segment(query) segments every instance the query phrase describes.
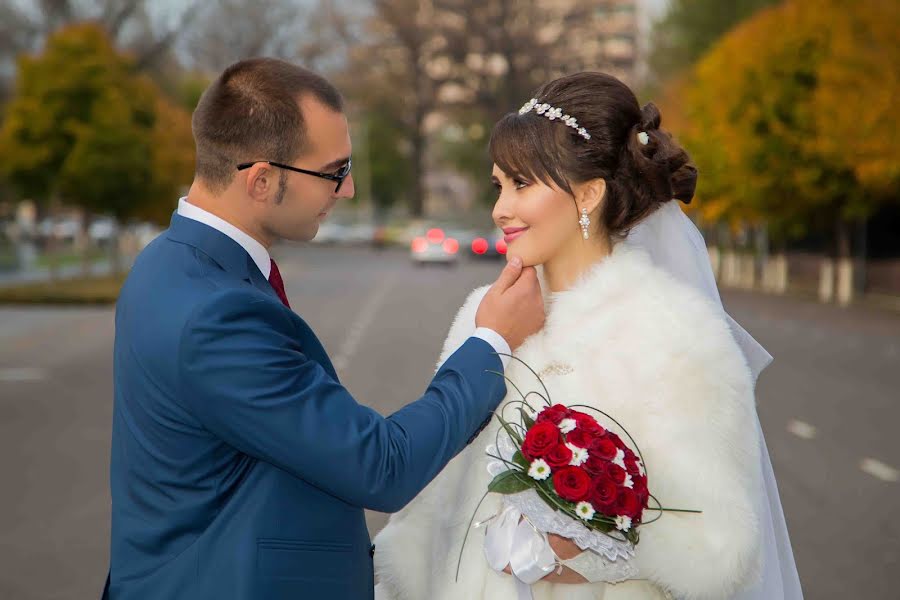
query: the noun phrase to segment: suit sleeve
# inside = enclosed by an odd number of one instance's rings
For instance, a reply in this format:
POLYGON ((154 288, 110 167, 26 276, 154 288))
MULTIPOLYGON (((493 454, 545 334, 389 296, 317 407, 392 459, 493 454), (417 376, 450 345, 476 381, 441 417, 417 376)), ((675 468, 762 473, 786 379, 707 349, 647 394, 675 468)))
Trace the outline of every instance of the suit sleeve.
MULTIPOLYGON (((502 364, 489 343, 479 339, 468 339, 439 369, 422 397, 386 418, 359 403, 316 362, 305 357, 292 320, 278 304, 247 291, 231 290, 214 295, 194 312, 183 333, 179 349, 179 394, 209 431, 246 454, 271 463, 352 504, 385 512, 398 511, 427 485, 489 417, 506 392, 501 378, 486 371, 502 371, 502 364)), ((396 365, 396 376, 402 376, 403 365, 396 365)))

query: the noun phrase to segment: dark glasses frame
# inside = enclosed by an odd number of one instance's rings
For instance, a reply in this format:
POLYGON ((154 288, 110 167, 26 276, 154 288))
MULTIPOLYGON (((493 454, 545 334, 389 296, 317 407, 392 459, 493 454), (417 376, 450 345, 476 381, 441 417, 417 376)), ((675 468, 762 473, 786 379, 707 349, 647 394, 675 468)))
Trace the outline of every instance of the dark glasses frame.
POLYGON ((303 174, 309 175, 336 182, 336 186, 333 193, 338 193, 345 179, 350 173, 352 165, 352 161, 348 160, 346 164, 337 171, 333 173, 325 173, 303 169, 284 164, 266 160, 250 161, 236 165, 238 171, 247 169, 258 163, 265 163, 271 166, 303 174))

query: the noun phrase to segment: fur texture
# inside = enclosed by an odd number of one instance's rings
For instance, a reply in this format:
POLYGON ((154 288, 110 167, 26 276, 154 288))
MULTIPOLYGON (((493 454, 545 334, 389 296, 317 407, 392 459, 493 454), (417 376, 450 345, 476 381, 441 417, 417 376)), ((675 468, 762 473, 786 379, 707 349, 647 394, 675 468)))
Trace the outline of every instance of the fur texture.
MULTIPOLYGON (((751 375, 719 309, 651 264, 642 252, 620 246, 569 290, 547 296, 548 315, 544 330, 528 339, 515 353, 538 372, 553 364, 570 365, 574 372, 543 376, 554 403, 592 405, 613 415, 635 438, 643 452, 651 491, 664 506, 703 510, 702 515, 666 513, 657 521, 642 528, 635 559, 644 579, 617 584, 552 585, 540 582, 533 589, 535 600, 625 599, 640 600, 664 598, 666 593, 685 600, 729 599, 758 574, 760 558, 758 523, 761 471, 751 375)), ((484 448, 494 441, 499 425, 495 421, 469 446, 412 502, 393 517, 376 539, 377 598, 385 600, 465 599, 512 600, 516 597, 511 577, 491 571, 482 555, 483 530, 471 530, 462 557, 458 581, 454 581, 457 562, 470 519, 490 480, 484 448)), ((442 362, 473 332, 476 309, 487 288, 473 291, 453 323, 442 353, 442 362)), ((542 389, 525 368, 513 361, 505 373, 525 392, 542 389)), ((478 512, 477 521, 492 515, 500 505, 500 497, 491 494, 478 512)), ((508 400, 518 397, 510 385, 508 400)))

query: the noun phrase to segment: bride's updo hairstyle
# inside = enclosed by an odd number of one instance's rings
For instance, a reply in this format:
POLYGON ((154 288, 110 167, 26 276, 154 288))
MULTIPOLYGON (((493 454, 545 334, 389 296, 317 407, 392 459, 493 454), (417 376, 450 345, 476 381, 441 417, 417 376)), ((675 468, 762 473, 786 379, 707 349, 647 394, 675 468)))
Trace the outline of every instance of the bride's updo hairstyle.
POLYGON ((697 172, 685 150, 675 143, 670 134, 660 129, 661 117, 657 107, 651 103, 641 109, 633 92, 615 77, 600 72, 583 72, 553 80, 540 89, 530 110, 507 114, 495 125, 490 142, 490 154, 494 163, 507 174, 556 186, 574 196, 571 186, 601 177, 606 181, 606 193, 600 209, 601 228, 614 240, 624 238, 632 227, 665 202, 675 199, 690 204, 696 187, 697 172), (558 109, 551 121, 547 107, 540 111, 542 103, 558 109), (562 121, 566 115, 577 120, 577 126, 562 121))

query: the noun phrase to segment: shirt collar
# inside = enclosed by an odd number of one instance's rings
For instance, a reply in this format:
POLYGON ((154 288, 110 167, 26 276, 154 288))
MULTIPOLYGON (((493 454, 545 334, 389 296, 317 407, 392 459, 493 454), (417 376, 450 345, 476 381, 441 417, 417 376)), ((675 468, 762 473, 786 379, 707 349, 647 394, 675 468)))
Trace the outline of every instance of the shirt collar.
POLYGON ((188 202, 186 196, 179 199, 177 212, 180 216, 200 222, 209 226, 226 235, 240 245, 250 256, 264 277, 268 280, 271 269, 271 258, 265 247, 259 242, 227 221, 199 207, 188 202))

